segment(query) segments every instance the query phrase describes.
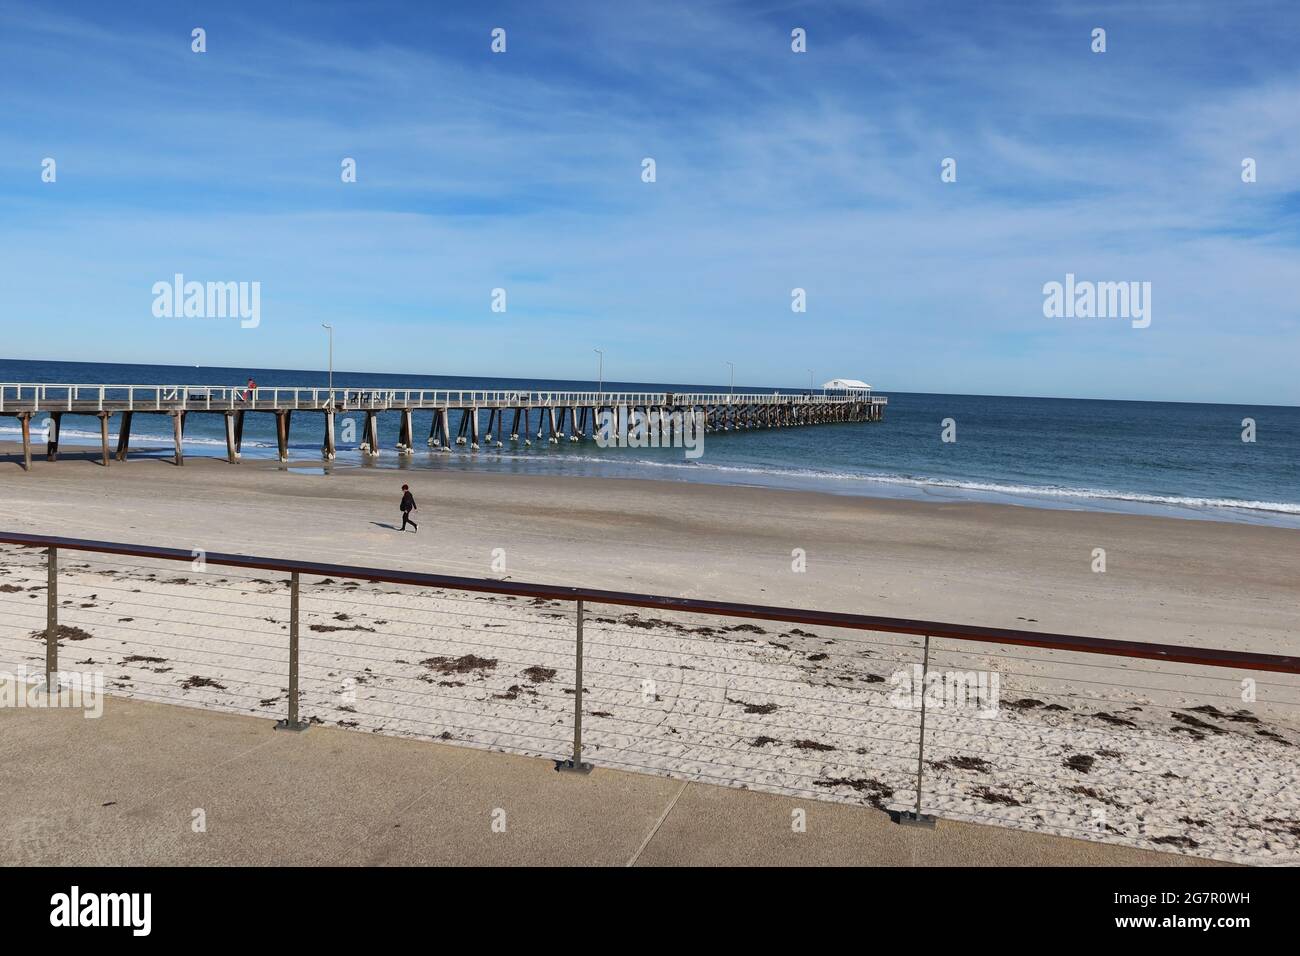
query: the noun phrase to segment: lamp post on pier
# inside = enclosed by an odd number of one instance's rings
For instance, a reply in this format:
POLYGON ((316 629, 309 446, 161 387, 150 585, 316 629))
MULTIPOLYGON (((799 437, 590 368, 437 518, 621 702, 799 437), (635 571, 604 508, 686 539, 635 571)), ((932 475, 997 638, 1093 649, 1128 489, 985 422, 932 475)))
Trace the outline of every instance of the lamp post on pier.
POLYGON ((598 354, 598 394, 603 394, 603 350, 599 348, 595 348, 592 350, 598 354))
POLYGON ((327 329, 329 341, 328 378, 329 402, 332 409, 334 403, 334 399, 332 381, 332 367, 333 363, 332 359, 333 349, 333 325, 322 322, 322 328, 327 329))
POLYGON ((734 395, 734 364, 729 361, 724 361, 730 368, 730 394, 734 395))

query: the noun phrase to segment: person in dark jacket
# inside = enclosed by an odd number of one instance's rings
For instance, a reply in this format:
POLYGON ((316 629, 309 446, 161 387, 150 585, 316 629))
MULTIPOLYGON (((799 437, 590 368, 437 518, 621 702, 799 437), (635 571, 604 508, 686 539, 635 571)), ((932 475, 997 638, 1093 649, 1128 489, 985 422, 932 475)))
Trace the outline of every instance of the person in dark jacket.
POLYGON ((400 509, 402 513, 402 525, 400 530, 404 531, 408 523, 414 528, 415 532, 418 533, 418 526, 415 521, 410 518, 411 511, 418 509, 412 494, 409 489, 409 486, 404 484, 402 487, 403 494, 400 505, 400 509))

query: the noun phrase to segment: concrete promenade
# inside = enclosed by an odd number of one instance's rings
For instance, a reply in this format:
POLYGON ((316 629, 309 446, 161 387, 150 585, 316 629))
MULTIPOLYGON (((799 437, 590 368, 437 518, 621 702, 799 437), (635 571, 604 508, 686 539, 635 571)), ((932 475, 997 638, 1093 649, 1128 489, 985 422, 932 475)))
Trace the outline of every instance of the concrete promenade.
POLYGON ((931 831, 899 827, 877 809, 767 794, 598 768, 589 777, 556 773, 550 761, 323 727, 302 734, 274 732, 271 720, 109 697, 101 719, 85 719, 80 710, 0 708, 0 859, 10 865, 780 865, 1190 865, 1209 861, 987 826, 942 821, 931 831), (791 831, 793 809, 806 810, 807 832, 791 831))

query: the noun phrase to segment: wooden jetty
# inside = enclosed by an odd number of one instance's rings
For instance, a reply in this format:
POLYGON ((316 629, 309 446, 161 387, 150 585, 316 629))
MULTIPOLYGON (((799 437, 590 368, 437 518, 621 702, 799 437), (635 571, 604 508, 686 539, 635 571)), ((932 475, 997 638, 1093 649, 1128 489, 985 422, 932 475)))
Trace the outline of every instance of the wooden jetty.
POLYGON ((240 461, 245 417, 249 414, 275 415, 279 459, 287 462, 292 417, 306 413, 324 416, 323 458, 335 458, 336 418, 351 414, 363 419, 361 452, 373 456, 382 450, 378 416, 383 412, 401 413, 396 446, 398 454, 414 454, 417 413, 429 413, 428 447, 446 452, 459 445, 475 451, 485 444, 500 448, 506 441, 531 445, 533 439, 550 442, 591 440, 606 413, 656 429, 687 426, 709 432, 791 427, 838 422, 881 422, 887 400, 866 390, 752 393, 590 392, 322 388, 156 385, 0 384, 0 417, 16 417, 20 424, 25 469, 31 469, 31 424, 34 419, 45 427, 47 461, 57 461, 62 415, 94 416, 99 420, 103 463, 127 458, 135 415, 165 415, 171 417, 175 463, 182 466, 185 423, 190 414, 224 415, 227 456, 232 464, 240 461), (119 416, 116 454, 110 455, 110 418, 119 416))

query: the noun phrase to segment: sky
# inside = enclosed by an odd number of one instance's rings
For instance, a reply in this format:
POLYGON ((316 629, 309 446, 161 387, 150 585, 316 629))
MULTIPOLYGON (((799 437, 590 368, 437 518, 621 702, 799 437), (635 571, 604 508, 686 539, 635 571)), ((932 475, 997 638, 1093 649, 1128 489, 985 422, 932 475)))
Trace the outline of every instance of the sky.
POLYGON ((362 371, 594 380, 599 346, 607 381, 726 383, 732 361, 737 386, 797 386, 834 377, 862 378, 881 390, 1300 405, 1300 4, 1285 0, 1100 2, 688 2, 356 3, 0 2, 0 358, 324 369, 327 321, 335 326, 335 368, 362 371), (189 281, 260 283, 260 321, 154 315, 154 285, 179 273, 189 281), (1150 283, 1150 322, 1044 315, 1045 283, 1077 281, 1150 283), (343 159, 356 160, 356 182, 342 182, 343 159), (806 312, 792 311, 792 289, 805 289, 806 312), (794 29, 806 30, 806 53, 791 50, 794 29), (206 31, 206 52, 192 51, 194 28, 206 31), (940 177, 944 159, 956 159, 956 181, 940 177), (495 28, 505 30, 505 53, 491 51, 495 28), (1255 160, 1256 182, 1242 182, 1245 158, 1255 160), (1105 29, 1106 52, 1093 52, 1095 28, 1105 29), (493 289, 505 289, 505 312, 493 311, 493 289))

